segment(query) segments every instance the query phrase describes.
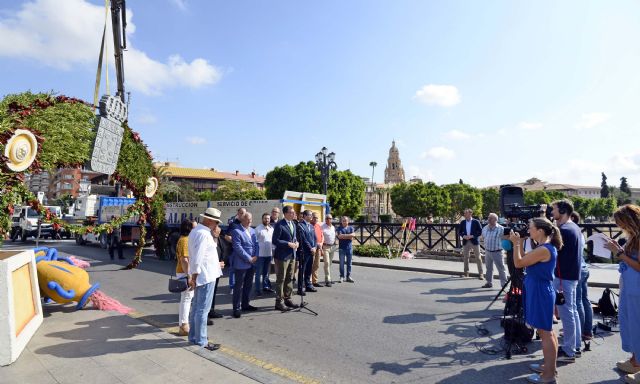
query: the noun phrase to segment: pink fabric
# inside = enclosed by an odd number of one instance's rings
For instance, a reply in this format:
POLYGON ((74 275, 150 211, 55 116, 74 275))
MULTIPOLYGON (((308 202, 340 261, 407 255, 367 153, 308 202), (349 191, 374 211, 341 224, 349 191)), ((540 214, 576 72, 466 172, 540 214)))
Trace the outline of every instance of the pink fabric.
POLYGON ((91 302, 97 309, 107 311, 116 311, 122 314, 127 314, 133 311, 133 309, 122 304, 118 301, 99 290, 97 290, 90 298, 91 302))
POLYGON ((68 259, 76 266, 83 269, 86 269, 90 267, 90 263, 84 260, 78 258, 74 256, 69 256, 68 259))

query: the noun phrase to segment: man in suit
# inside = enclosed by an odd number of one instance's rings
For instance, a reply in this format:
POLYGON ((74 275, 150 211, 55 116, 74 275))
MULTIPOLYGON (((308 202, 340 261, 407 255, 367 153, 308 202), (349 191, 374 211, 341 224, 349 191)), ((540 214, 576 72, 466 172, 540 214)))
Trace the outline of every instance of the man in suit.
POLYGON ((469 277, 469 263, 470 251, 473 249, 478 270, 478 279, 483 280, 483 274, 482 261, 480 255, 480 248, 478 239, 482 234, 482 226, 479 220, 472 218, 472 209, 464 209, 464 219, 460 222, 458 231, 463 240, 464 277, 469 277))
POLYGON ((275 310, 286 311, 290 308, 297 308, 298 306, 291 301, 291 295, 293 291, 292 280, 294 272, 295 256, 295 252, 299 245, 296 239, 296 227, 293 221, 295 212, 292 206, 285 206, 283 209, 284 218, 275 225, 272 237, 272 242, 274 246, 274 258, 276 273, 276 289, 275 310))
POLYGON ((311 280, 313 261, 317 245, 315 231, 313 226, 310 222, 312 218, 312 212, 309 210, 305 210, 302 214, 302 219, 298 225, 298 235, 301 251, 299 254, 302 258, 300 261, 298 280, 298 294, 304 297, 303 286, 306 292, 317 292, 317 289, 313 287, 311 280))
POLYGON ((234 269, 235 283, 233 294, 233 317, 238 319, 241 315, 241 310, 246 311, 255 311, 257 308, 249 304, 250 296, 255 270, 254 264, 256 263, 259 251, 257 238, 254 229, 251 228, 252 216, 250 212, 245 212, 241 217, 241 226, 232 230, 232 245, 233 251, 231 255, 232 264, 234 269))
MULTIPOLYGON (((232 234, 235 229, 241 229, 241 218, 246 212, 246 208, 239 208, 236 215, 232 217, 228 220, 228 225, 226 233, 224 239, 227 243, 228 247, 231 248, 232 246, 232 234)), ((229 277, 229 281, 230 294, 233 295, 233 291, 235 284, 235 277, 233 264, 230 258, 228 268, 229 277)))

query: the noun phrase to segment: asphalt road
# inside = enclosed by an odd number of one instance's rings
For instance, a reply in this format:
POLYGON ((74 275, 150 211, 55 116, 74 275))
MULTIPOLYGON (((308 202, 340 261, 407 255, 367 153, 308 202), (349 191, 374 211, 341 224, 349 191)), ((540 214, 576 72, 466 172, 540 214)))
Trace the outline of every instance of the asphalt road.
MULTIPOLYGON (((303 311, 284 313, 273 311, 274 299, 271 295, 253 300, 252 304, 262 308, 258 312, 245 314, 239 319, 231 318, 231 307, 226 278, 220 282, 219 310, 226 316, 209 329, 209 338, 233 349, 324 383, 484 383, 525 382, 529 363, 540 361, 542 354, 538 340, 528 344, 529 354, 515 354, 511 360, 505 360, 501 344, 502 334, 498 319, 491 319, 501 314, 502 304, 498 301, 487 311, 487 306, 498 290, 479 289, 483 282, 474 279, 362 267, 354 267, 355 284, 341 283, 304 297, 313 310, 320 314, 316 317, 303 311), (489 335, 481 336, 477 327, 486 327, 489 335)), ((138 270, 128 271, 119 270, 126 262, 110 262, 106 251, 94 246, 77 246, 71 242, 46 242, 40 245, 58 246, 59 250, 94 260, 90 269, 91 280, 100 282, 104 291, 146 315, 147 319, 157 322, 176 324, 179 296, 166 292, 167 277, 175 263, 147 257, 138 270)), ((613 369, 616 361, 628 357, 620 348, 618 333, 610 333, 594 339, 591 352, 586 352, 576 363, 559 367, 560 383, 619 383, 620 375, 613 369)), ((595 301, 601 291, 593 290, 591 297, 595 301)), ((129 258, 134 252, 130 247, 125 253, 129 258)), ((335 263, 332 270, 337 278, 338 267, 335 263)))

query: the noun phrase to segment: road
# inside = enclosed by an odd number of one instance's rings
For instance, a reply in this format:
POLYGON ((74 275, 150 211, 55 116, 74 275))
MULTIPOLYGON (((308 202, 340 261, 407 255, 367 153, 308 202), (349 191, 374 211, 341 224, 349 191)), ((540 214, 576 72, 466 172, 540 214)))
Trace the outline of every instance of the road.
MULTIPOLYGON (((524 382, 528 364, 541 361, 540 341, 529 344, 529 354, 515 354, 511 360, 505 359, 500 345, 502 334, 497 317, 501 314, 502 304, 498 302, 487 311, 487 305, 498 291, 478 288, 483 284, 479 280, 448 276, 360 267, 354 267, 355 284, 343 283, 308 294, 305 299, 319 316, 312 316, 304 311, 284 313, 273 311, 273 295, 256 299, 251 302, 262 309, 258 312, 245 314, 239 319, 231 318, 231 308, 226 279, 221 282, 220 310, 225 316, 208 329, 210 339, 234 350, 323 383, 473 383, 524 382), (478 327, 486 327, 490 335, 479 336, 478 327), (498 351, 492 354, 480 351, 498 351)), ((104 291, 144 314, 147 321, 176 325, 179 296, 166 292, 167 278, 175 263, 146 257, 139 269, 130 271, 119 270, 127 263, 109 260, 106 251, 94 246, 79 246, 67 241, 54 243, 45 241, 42 245, 57 246, 61 251, 93 260, 90 270, 91 280, 100 282, 104 291)), ((619 383, 620 375, 612 369, 616 361, 628 357, 620 348, 619 334, 612 332, 594 340, 591 352, 586 352, 576 363, 558 368, 562 383, 619 383)), ((602 291, 592 290, 592 301, 602 291)), ((338 266, 334 264, 334 273, 337 277, 338 266)), ((127 249, 130 258, 134 249, 127 249)), ((9 241, 4 247, 14 247, 9 241)))

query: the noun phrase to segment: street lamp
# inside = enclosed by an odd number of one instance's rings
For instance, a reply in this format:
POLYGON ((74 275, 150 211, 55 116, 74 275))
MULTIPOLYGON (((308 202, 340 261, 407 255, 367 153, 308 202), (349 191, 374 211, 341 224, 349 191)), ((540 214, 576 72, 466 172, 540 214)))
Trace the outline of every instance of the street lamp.
POLYGON ((323 187, 323 191, 326 196, 327 194, 329 171, 332 170, 336 170, 337 166, 335 162, 335 153, 333 152, 327 154, 328 150, 325 146, 315 156, 316 163, 316 167, 320 170, 322 179, 323 187))

